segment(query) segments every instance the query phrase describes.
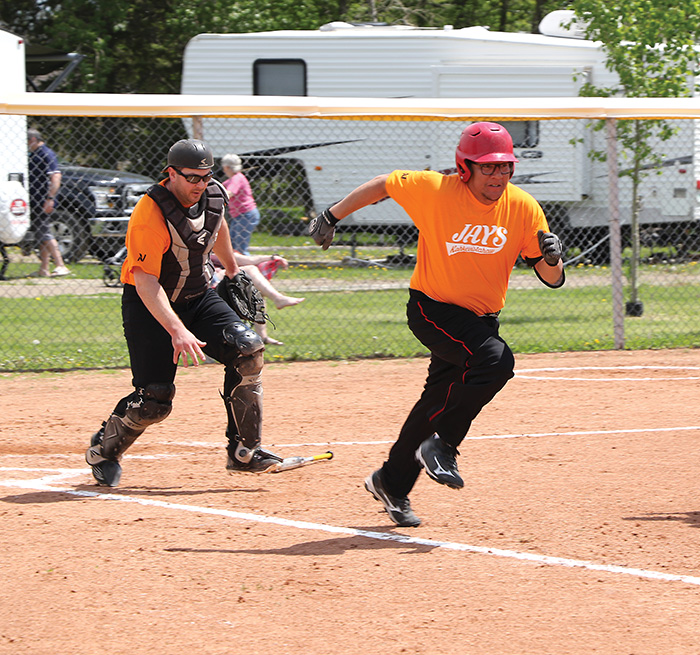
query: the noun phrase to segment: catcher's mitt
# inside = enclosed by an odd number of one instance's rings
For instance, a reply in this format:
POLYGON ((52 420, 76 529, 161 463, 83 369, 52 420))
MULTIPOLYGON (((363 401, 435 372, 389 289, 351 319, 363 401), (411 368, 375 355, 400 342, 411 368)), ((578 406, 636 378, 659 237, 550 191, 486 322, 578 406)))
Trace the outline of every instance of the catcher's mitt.
POLYGON ((251 278, 242 270, 231 279, 225 276, 215 289, 224 300, 243 320, 253 323, 265 324, 269 317, 265 311, 264 299, 254 285, 251 278))

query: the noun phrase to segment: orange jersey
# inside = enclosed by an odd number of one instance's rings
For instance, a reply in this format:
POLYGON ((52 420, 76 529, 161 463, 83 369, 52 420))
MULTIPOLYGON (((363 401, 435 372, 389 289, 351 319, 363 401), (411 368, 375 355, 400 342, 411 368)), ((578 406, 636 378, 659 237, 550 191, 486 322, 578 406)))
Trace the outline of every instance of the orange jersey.
POLYGON ((135 206, 129 221, 126 237, 127 256, 122 266, 120 279, 122 283, 135 285, 133 268, 140 268, 146 273, 159 277, 161 272, 161 265, 163 256, 170 246, 170 236, 162 212, 154 200, 145 194, 135 206))
POLYGON ((467 308, 479 315, 500 311, 504 305, 511 271, 519 255, 529 258, 541 257, 537 235, 538 230, 548 231, 547 221, 539 204, 530 194, 509 183, 500 199, 491 205, 480 203, 457 175, 448 176, 432 171, 410 171, 398 170, 391 173, 385 185, 389 196, 402 206, 419 230, 417 261, 410 283, 411 288, 421 291, 434 300, 467 308))

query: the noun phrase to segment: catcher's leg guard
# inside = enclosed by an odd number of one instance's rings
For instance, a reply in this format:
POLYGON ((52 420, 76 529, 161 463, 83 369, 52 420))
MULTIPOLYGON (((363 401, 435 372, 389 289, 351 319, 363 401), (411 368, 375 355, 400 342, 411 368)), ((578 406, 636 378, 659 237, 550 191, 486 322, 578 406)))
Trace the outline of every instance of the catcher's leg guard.
POLYGON ((225 343, 231 347, 231 357, 225 362, 226 370, 224 382, 223 398, 228 416, 227 436, 229 440, 228 452, 229 457, 243 463, 250 463, 256 450, 261 444, 262 412, 262 402, 263 394, 261 376, 264 361, 263 357, 264 347, 262 339, 246 324, 236 322, 224 329, 223 336, 225 343))
POLYGON ((261 443, 263 393, 261 379, 261 373, 263 358, 262 351, 250 357, 242 358, 240 363, 246 368, 259 367, 259 371, 246 375, 240 370, 232 367, 226 370, 223 398, 225 403, 228 418, 227 435, 229 441, 229 454, 242 462, 249 462, 253 455, 253 452, 261 443), (230 451, 234 446, 234 453, 230 451))
POLYGON ((171 413, 175 388, 174 384, 151 384, 143 388, 139 388, 120 402, 115 410, 97 433, 93 435, 90 446, 86 453, 86 462, 93 467, 93 473, 98 483, 113 486, 118 484, 121 468, 118 463, 124 453, 145 430, 149 425, 160 422, 171 413))

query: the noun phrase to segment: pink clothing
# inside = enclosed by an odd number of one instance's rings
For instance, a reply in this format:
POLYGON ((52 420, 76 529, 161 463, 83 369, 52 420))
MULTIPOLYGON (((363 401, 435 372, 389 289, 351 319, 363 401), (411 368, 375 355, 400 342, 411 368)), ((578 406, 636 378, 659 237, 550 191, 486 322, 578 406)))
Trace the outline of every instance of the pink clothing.
POLYGON ((229 195, 229 201, 228 206, 231 218, 234 218, 245 212, 251 211, 256 208, 256 203, 253 197, 250 185, 247 179, 243 173, 237 172, 222 183, 227 190, 229 195))

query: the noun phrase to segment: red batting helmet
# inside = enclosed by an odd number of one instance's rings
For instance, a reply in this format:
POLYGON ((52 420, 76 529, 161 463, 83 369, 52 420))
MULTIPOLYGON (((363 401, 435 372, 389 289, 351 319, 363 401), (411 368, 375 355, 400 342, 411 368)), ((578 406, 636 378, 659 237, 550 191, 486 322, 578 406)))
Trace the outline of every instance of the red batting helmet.
POLYGON ((467 127, 463 132, 456 150, 456 164, 461 180, 466 183, 471 173, 464 160, 469 160, 477 163, 498 162, 510 162, 517 163, 518 159, 513 155, 513 144, 511 136, 505 128, 499 124, 488 122, 477 122, 467 127))

